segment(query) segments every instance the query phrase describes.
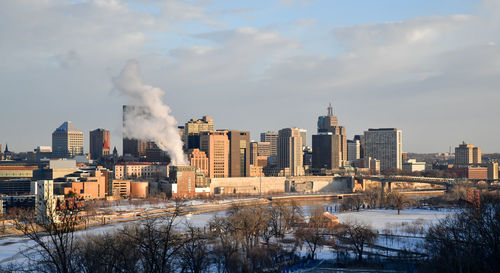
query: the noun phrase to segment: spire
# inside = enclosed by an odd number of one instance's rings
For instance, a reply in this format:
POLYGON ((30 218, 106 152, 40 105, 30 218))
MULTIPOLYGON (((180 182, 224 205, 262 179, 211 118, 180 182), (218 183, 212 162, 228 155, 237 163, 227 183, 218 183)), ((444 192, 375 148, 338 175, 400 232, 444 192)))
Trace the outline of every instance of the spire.
POLYGON ((6 142, 5 151, 4 153, 8 153, 9 152, 8 148, 8 144, 6 142))
POLYGON ((329 103, 328 112, 328 116, 333 116, 333 110, 331 104, 332 103, 329 103))

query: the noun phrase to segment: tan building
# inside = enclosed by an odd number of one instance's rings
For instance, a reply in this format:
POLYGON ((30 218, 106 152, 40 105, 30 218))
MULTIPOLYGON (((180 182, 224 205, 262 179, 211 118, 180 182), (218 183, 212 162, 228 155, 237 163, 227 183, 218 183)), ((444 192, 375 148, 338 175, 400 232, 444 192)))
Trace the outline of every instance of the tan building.
POLYGON ((269 132, 261 133, 261 142, 266 142, 270 143, 270 156, 276 156, 278 152, 278 132, 277 132, 267 131, 269 132))
POLYGON ((302 138, 301 133, 298 128, 286 128, 279 131, 278 142, 278 168, 281 170, 286 170, 286 174, 293 176, 297 176, 304 175, 303 160, 302 138))
POLYGON ((112 195, 115 196, 130 196, 130 180, 120 180, 114 179, 112 183, 112 195))
POLYGON ((200 150, 206 153, 208 158, 209 166, 208 176, 211 178, 221 178, 229 176, 229 141, 227 131, 210 131, 208 132, 201 132, 200 137, 200 150))
POLYGON ((114 173, 115 179, 134 178, 160 178, 168 176, 168 166, 165 164, 146 162, 130 162, 128 163, 119 163, 115 165, 114 173))
POLYGON ((261 158, 266 157, 266 161, 269 156, 271 156, 271 143, 269 142, 251 142, 250 145, 250 164, 253 165, 257 165, 257 158, 261 158))
POLYGON ((487 165, 487 172, 488 180, 498 180, 499 168, 498 162, 488 162, 487 165))
POLYGON ((149 182, 145 181, 120 180, 114 179, 112 183, 112 188, 113 196, 118 196, 134 198, 147 198, 149 190, 149 182))
POLYGON ((477 164, 481 164, 481 149, 478 147, 473 146, 475 145, 464 143, 466 142, 462 142, 459 146, 455 148, 455 167, 467 166, 470 165, 477 164))
POLYGON ((79 131, 77 127, 73 125, 70 121, 66 121, 60 126, 52 133, 52 153, 53 157, 58 158, 68 158, 73 157, 76 155, 82 155, 84 151, 83 149, 84 143, 83 136, 83 132, 79 131))
POLYGON ((190 149, 200 148, 200 132, 214 131, 214 121, 208 116, 203 116, 203 119, 192 119, 187 122, 184 127, 184 133, 182 134, 184 146, 184 148, 186 151, 190 149))
POLYGON ((172 166, 170 172, 169 178, 170 182, 168 185, 167 192, 170 196, 175 197, 184 197, 191 198, 197 196, 205 196, 210 195, 210 181, 204 177, 200 170, 194 167, 190 166, 172 166))
POLYGON ((209 169, 209 161, 207 156, 205 152, 201 151, 198 149, 194 149, 188 154, 188 158, 190 162, 190 166, 197 168, 203 171, 203 174, 208 177, 209 169))

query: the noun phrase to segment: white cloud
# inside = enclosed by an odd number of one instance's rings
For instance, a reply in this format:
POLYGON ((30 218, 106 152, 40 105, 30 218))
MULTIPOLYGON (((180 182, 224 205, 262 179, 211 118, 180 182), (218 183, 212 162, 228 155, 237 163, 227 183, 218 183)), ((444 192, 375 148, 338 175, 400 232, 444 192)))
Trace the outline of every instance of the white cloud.
MULTIPOLYGON (((500 146, 489 136, 500 132, 491 126, 493 117, 500 115, 497 105, 500 82, 499 16, 497 1, 487 1, 477 14, 412 18, 404 21, 355 25, 335 29, 319 38, 318 43, 334 41, 343 46, 343 53, 332 56, 304 50, 301 39, 292 39, 270 28, 243 27, 221 30, 222 23, 212 17, 215 12, 207 12, 207 3, 176 1, 144 1, 145 5, 154 7, 155 12, 141 12, 119 1, 92 0, 76 2, 12 0, 0 2, 0 78, 2 93, 11 102, 3 108, 0 123, 9 125, 10 136, 26 131, 26 143, 33 143, 32 134, 45 135, 38 145, 50 143, 50 132, 64 119, 72 119, 81 129, 112 128, 113 143, 119 146, 122 98, 109 93, 111 76, 116 75, 127 59, 139 59, 146 82, 165 90, 165 99, 179 121, 205 114, 213 115, 217 126, 252 130, 254 136, 258 131, 293 126, 305 127, 314 133, 316 117, 324 112, 324 106, 331 100, 342 124, 346 126, 349 134, 360 133, 366 128, 392 126, 404 129, 406 149, 412 151, 443 151, 465 138, 488 151, 500 150, 500 146), (210 31, 194 35, 192 30, 183 29, 182 22, 201 24, 210 31), (159 46, 151 49, 162 38, 160 45, 170 43, 172 34, 178 35, 186 33, 170 51, 159 46), (20 125, 11 124, 7 116, 18 116, 20 125)), ((291 23, 295 26, 321 29, 321 25, 312 18, 291 23)))

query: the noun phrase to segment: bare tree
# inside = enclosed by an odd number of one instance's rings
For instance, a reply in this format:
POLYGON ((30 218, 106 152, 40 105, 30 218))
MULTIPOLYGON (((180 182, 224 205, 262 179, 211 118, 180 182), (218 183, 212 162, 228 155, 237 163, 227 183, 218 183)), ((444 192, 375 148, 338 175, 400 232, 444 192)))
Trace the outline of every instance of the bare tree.
POLYGON ((47 202, 48 210, 47 220, 42 223, 36 223, 36 213, 32 210, 18 210, 14 224, 16 229, 22 232, 28 238, 36 244, 28 253, 27 256, 32 270, 42 272, 47 272, 68 273, 77 272, 75 263, 73 259, 73 255, 75 251, 75 244, 74 233, 78 222, 78 218, 77 214, 68 209, 56 212, 55 208, 50 207, 53 202, 47 202))
POLYGON ((401 210, 404 210, 406 206, 408 203, 408 199, 403 195, 397 192, 389 192, 386 197, 389 205, 394 209, 395 209, 398 211, 398 215, 399 215, 401 210))
POLYGON ((182 246, 182 236, 175 228, 175 221, 182 211, 183 205, 180 200, 176 200, 175 206, 173 210, 169 215, 162 217, 157 217, 147 216, 145 220, 138 224, 131 226, 131 228, 122 230, 121 233, 128 237, 137 245, 137 249, 140 254, 141 259, 142 271, 147 273, 160 272, 172 272, 175 268, 176 264, 174 261, 182 246))
POLYGON ((343 226, 340 233, 340 237, 341 241, 353 246, 356 253, 358 257, 358 261, 361 262, 363 258, 363 254, 364 252, 365 246, 373 244, 378 235, 375 231, 374 231, 368 226, 362 223, 355 222, 353 223, 348 223, 343 226))
POLYGON ((356 194, 354 195, 348 196, 343 199, 343 204, 342 204, 344 209, 353 210, 359 211, 365 202, 365 196, 360 194, 356 194))
POLYGON ((308 222, 303 226, 298 228, 295 233, 295 237, 299 242, 301 244, 305 244, 307 247, 310 255, 313 260, 318 248, 325 244, 329 226, 329 219, 323 215, 324 209, 319 207, 312 209, 311 215, 308 222))
POLYGON ((425 272, 498 272, 500 265, 500 229, 500 204, 496 202, 483 204, 480 209, 469 209, 456 214, 441 221, 437 224, 430 227, 427 232, 425 245, 429 259, 425 264, 425 272))
POLYGON ((180 253, 179 252, 181 267, 183 272, 187 272, 196 273, 205 272, 210 264, 209 247, 209 239, 206 233, 202 232, 201 229, 191 226, 187 226, 187 229, 180 253))

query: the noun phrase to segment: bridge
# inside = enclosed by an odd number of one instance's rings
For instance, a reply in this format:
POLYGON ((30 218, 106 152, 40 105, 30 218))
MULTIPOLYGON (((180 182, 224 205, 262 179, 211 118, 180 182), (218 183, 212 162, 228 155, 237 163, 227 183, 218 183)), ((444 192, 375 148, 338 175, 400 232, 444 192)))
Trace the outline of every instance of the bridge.
POLYGON ((391 175, 387 176, 383 175, 357 175, 353 177, 362 183, 364 180, 377 181, 381 182, 383 191, 387 191, 386 190, 390 191, 392 183, 400 182, 405 183, 424 183, 434 185, 442 186, 446 188, 446 190, 459 183, 466 181, 466 180, 458 178, 443 178, 415 176, 391 175))

